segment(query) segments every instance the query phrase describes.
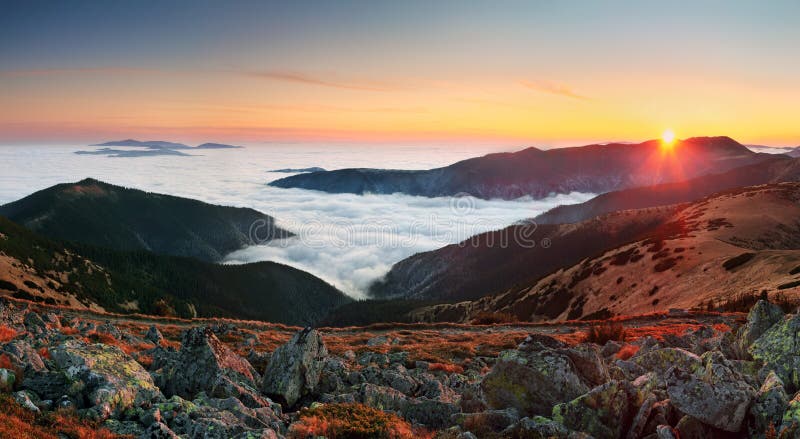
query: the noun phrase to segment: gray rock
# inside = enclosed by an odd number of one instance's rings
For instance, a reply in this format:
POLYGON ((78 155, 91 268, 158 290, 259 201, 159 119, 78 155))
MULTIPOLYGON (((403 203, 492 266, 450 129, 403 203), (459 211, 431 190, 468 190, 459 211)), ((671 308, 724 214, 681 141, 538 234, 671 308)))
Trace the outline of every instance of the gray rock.
POLYGON ((258 375, 250 364, 220 341, 209 328, 197 327, 186 331, 183 336, 180 351, 170 366, 166 367, 159 383, 167 396, 177 395, 187 399, 195 397, 198 392, 205 392, 220 397, 240 397, 258 405, 256 386, 258 375))
POLYGON ((759 300, 751 309, 747 317, 747 323, 741 327, 738 333, 739 344, 743 349, 747 349, 750 345, 774 325, 783 319, 784 313, 780 307, 765 300, 759 300))
POLYGON ((311 328, 306 328, 295 334, 288 343, 280 347, 274 352, 266 369, 261 386, 263 392, 286 407, 293 407, 301 397, 314 392, 318 384, 327 354, 327 350, 319 333, 311 328))
POLYGON ((179 436, 172 431, 168 426, 161 422, 157 422, 150 425, 138 438, 141 439, 179 439, 179 436))
POLYGON ((775 371, 789 391, 800 388, 800 376, 797 372, 800 368, 800 315, 796 315, 789 319, 781 321, 773 325, 750 345, 749 351, 753 358, 763 361, 767 367, 775 371))
POLYGON ((22 407, 35 413, 40 413, 40 408, 34 403, 35 397, 32 392, 26 391, 19 391, 13 393, 13 397, 18 404, 22 406, 22 407))
POLYGON ((152 324, 144 336, 144 339, 158 345, 164 340, 162 333, 152 324))
POLYGON ((671 402, 682 412, 695 418, 708 425, 730 432, 739 432, 755 392, 745 381, 741 375, 733 370, 721 354, 717 352, 708 352, 702 356, 702 364, 688 371, 679 367, 673 367, 668 373, 666 379, 667 389, 671 402))
POLYGON ((570 429, 587 433, 595 437, 612 438, 621 437, 629 428, 636 411, 640 396, 633 386, 624 381, 610 381, 569 402, 556 405, 552 411, 552 419, 570 429))
POLYGON ((0 392, 7 393, 11 392, 15 386, 16 380, 16 376, 13 371, 8 369, 0 368, 0 392))
POLYGON ((749 415, 747 419, 747 430, 750 438, 765 438, 764 434, 770 426, 777 429, 781 425, 783 416, 786 411, 789 401, 781 380, 774 372, 770 372, 756 395, 752 405, 749 410, 749 415))
POLYGON ((483 379, 480 386, 484 393, 489 407, 497 409, 514 408, 522 415, 528 416, 545 414, 549 415, 553 406, 559 403, 571 400, 587 392, 589 388, 581 379, 572 361, 564 354, 547 348, 539 350, 520 351, 518 350, 504 351, 492 369, 483 379))
POLYGON ((144 406, 163 397, 150 376, 138 363, 115 346, 99 344, 86 345, 80 342, 71 340, 51 349, 52 360, 59 373, 64 376, 70 388, 63 389, 63 393, 72 396, 81 396, 91 410, 90 416, 103 420, 111 416, 117 416, 131 408, 144 406))

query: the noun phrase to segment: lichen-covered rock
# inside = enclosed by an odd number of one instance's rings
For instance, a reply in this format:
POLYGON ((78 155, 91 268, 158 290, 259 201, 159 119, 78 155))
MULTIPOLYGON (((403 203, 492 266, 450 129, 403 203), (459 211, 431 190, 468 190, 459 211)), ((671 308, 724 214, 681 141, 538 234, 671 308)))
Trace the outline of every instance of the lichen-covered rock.
POLYGON ((520 420, 517 411, 513 409, 507 409, 503 410, 490 410, 474 413, 459 413, 452 416, 451 422, 460 426, 466 430, 476 427, 480 427, 482 431, 473 431, 473 433, 483 433, 490 432, 497 433, 506 429, 520 420))
POLYGON ((319 333, 311 328, 305 328, 294 335, 288 343, 279 347, 272 355, 265 371, 261 387, 263 392, 286 407, 293 407, 301 397, 315 391, 318 384, 327 354, 327 350, 319 333))
POLYGON ((570 429, 587 433, 595 437, 610 438, 617 438, 622 436, 628 429, 635 414, 640 397, 638 393, 629 383, 622 381, 610 381, 569 402, 556 405, 552 411, 552 419, 570 429))
POLYGON ((12 363, 24 370, 26 373, 39 372, 46 370, 44 362, 38 352, 27 342, 23 340, 13 340, 2 347, 2 353, 6 355, 12 363))
POLYGON ((796 315, 789 319, 781 321, 773 325, 750 345, 749 351, 753 358, 763 361, 767 367, 775 371, 789 391, 794 391, 800 387, 800 315, 796 315))
POLYGON ((35 395, 28 391, 19 391, 13 393, 14 400, 22 407, 35 413, 39 413, 40 409, 35 403, 35 395))
POLYGON ((164 339, 164 338, 161 332, 153 325, 151 325, 145 335, 144 339, 153 343, 159 346, 164 339))
POLYGON ((519 411, 521 415, 529 416, 538 415, 549 415, 553 406, 559 403, 571 400, 587 392, 589 388, 581 379, 572 361, 565 354, 549 349, 523 351, 515 350, 502 352, 494 366, 481 382, 481 386, 489 406, 496 409, 511 407, 519 411))
POLYGON ((573 438, 577 439, 583 436, 570 432, 566 427, 559 423, 544 417, 539 416, 522 418, 520 421, 503 431, 502 437, 539 438, 553 438, 560 439, 573 438))
POLYGON ((234 352, 219 340, 209 328, 197 327, 186 331, 183 336, 180 351, 161 376, 159 382, 167 396, 178 395, 184 398, 193 398, 200 391, 222 397, 234 396, 238 397, 242 396, 242 389, 251 394, 256 394, 255 385, 258 375, 249 362, 234 352))
POLYGON ((782 382, 774 372, 770 372, 756 395, 754 400, 750 408, 747 423, 747 430, 750 438, 764 438, 767 430, 771 426, 776 429, 780 426, 789 401, 782 382))
POLYGON ((725 439, 731 437, 730 433, 724 432, 702 422, 694 417, 688 416, 683 416, 675 427, 675 430, 679 439, 725 439))
POLYGON ((593 344, 582 344, 575 347, 557 350, 566 355, 572 362, 578 374, 588 386, 593 387, 600 385, 610 380, 608 368, 602 358, 599 347, 593 344))
POLYGON ((796 438, 800 437, 800 392, 788 403, 786 410, 783 414, 778 438, 796 438))
POLYGON ((640 366, 647 371, 655 372, 657 376, 663 379, 669 370, 674 367, 684 371, 692 372, 701 362, 700 357, 686 350, 678 348, 662 348, 651 350, 643 354, 634 357, 633 362, 640 366))
POLYGON ((57 370, 66 380, 67 387, 62 394, 80 396, 81 400, 90 409, 90 415, 99 419, 105 419, 111 416, 116 416, 130 408, 146 405, 164 397, 155 385, 149 373, 138 363, 115 346, 96 344, 87 345, 77 341, 71 340, 51 349, 52 360, 57 370))
POLYGON ((687 370, 677 367, 670 369, 666 377, 667 391, 671 401, 680 411, 697 419, 708 425, 730 432, 736 432, 740 431, 751 401, 754 397, 755 391, 745 381, 741 375, 731 369, 730 365, 719 352, 708 352, 702 356, 702 364, 692 370, 687 370))
POLYGON ((12 391, 14 387, 16 380, 16 376, 14 372, 10 370, 6 369, 0 368, 0 392, 8 393, 12 391))
POLYGON ((433 428, 440 428, 448 425, 452 416, 459 412, 457 403, 452 403, 425 397, 415 398, 408 397, 400 392, 391 388, 367 383, 362 385, 355 396, 358 401, 368 406, 382 410, 394 411, 409 421, 421 424, 433 428))
POLYGON ((161 422, 155 422, 148 427, 139 437, 138 439, 179 439, 179 436, 172 431, 168 426, 161 422))
POLYGON ((642 432, 644 432, 646 428, 647 423, 653 408, 657 401, 656 395, 650 394, 644 400, 632 420, 625 439, 636 439, 642 436, 642 432))
POLYGON ((742 349, 746 349, 775 324, 781 321, 784 317, 784 313, 780 307, 765 300, 759 300, 751 309, 748 315, 746 324, 739 329, 738 334, 738 343, 742 349))

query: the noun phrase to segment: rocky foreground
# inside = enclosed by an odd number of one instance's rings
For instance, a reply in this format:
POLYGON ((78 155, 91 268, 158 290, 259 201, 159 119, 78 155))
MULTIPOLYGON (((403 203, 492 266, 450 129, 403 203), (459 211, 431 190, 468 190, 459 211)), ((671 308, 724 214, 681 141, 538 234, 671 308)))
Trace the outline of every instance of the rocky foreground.
MULTIPOLYGON (((471 357, 453 364, 418 360, 420 348, 409 340, 419 334, 413 328, 343 343, 343 336, 307 328, 279 341, 274 349, 260 350, 268 334, 252 334, 233 323, 184 327, 179 341, 167 339, 158 327, 95 321, 64 311, 0 300, 0 394, 0 437, 87 437, 91 437, 184 438, 409 438, 413 437, 468 438, 516 437, 627 438, 800 437, 800 355, 800 315, 785 315, 778 306, 760 300, 740 326, 730 319, 658 326, 635 333, 629 328, 627 341, 586 342, 583 332, 528 330, 528 336, 486 328, 476 332, 489 346, 498 338, 508 337, 511 349, 492 351, 464 348, 471 357), (83 433, 65 432, 65 417, 77 418, 85 427, 83 433), (22 431, 42 427, 50 434, 22 431)), ((452 333, 432 333, 444 344, 452 342, 452 333)), ((467 341, 466 332, 456 338, 467 341)))

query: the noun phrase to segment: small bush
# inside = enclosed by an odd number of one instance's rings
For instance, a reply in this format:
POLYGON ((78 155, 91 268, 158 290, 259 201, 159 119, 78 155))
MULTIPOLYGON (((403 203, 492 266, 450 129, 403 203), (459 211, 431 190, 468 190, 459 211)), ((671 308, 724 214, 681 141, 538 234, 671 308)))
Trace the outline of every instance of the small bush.
POLYGON ((639 350, 639 346, 636 345, 626 344, 617 352, 616 357, 622 360, 627 360, 631 358, 639 350))
POLYGON ((356 403, 328 404, 309 409, 300 410, 299 421, 291 425, 288 437, 292 439, 303 439, 323 436, 329 439, 416 439, 431 438, 430 434, 424 431, 415 431, 408 422, 393 414, 386 413, 380 410, 356 403))
POLYGON ((429 366, 429 370, 434 371, 442 371, 448 374, 454 373, 458 373, 460 374, 464 372, 464 368, 459 365, 448 363, 431 363, 429 366))
POLYGON ((586 335, 586 341, 594 343, 599 345, 603 345, 609 341, 613 340, 616 341, 625 341, 625 328, 621 323, 608 321, 604 323, 590 326, 586 335))
POLYGON ((477 325, 488 325, 495 324, 512 323, 517 320, 512 314, 503 312, 491 312, 485 311, 477 314, 471 323, 477 325))
POLYGON ((0 342, 7 342, 16 337, 17 331, 10 327, 6 325, 0 325, 0 342))

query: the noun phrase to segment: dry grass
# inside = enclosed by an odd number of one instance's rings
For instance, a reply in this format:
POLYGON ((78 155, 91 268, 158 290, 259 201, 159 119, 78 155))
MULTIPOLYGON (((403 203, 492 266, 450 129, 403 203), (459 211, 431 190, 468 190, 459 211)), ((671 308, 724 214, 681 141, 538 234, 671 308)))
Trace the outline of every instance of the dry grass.
POLYGON ((432 434, 426 431, 412 428, 410 424, 396 415, 360 404, 327 404, 311 409, 304 409, 300 412, 299 421, 291 425, 288 439, 299 439, 314 438, 323 436, 329 439, 430 439, 432 434))
POLYGON ((7 342, 13 339, 17 335, 17 331, 10 327, 6 325, 0 325, 0 342, 7 342))
POLYGON ((626 344, 617 352, 616 357, 622 360, 627 360, 631 358, 638 351, 640 347, 637 345, 626 344))
POLYGON ((586 341, 600 345, 604 345, 609 341, 625 341, 626 332, 625 327, 620 322, 612 321, 607 321, 603 323, 590 326, 586 333, 586 341))
POLYGON ((0 395, 0 438, 27 439, 59 439, 63 437, 85 439, 112 439, 126 437, 116 435, 108 430, 77 417, 74 412, 64 411, 59 411, 38 415, 20 406, 9 395, 0 395))

